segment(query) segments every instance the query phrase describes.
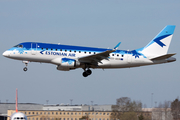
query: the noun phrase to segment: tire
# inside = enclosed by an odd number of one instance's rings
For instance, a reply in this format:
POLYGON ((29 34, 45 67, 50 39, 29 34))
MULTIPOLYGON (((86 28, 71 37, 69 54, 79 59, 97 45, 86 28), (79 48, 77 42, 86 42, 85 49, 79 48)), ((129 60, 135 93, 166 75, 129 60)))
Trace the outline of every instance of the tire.
POLYGON ((89 75, 85 72, 83 72, 83 77, 87 77, 89 75))
POLYGON ((24 67, 23 70, 26 71, 27 71, 27 67, 24 67))
POLYGON ((91 75, 92 73, 92 72, 89 68, 86 72, 86 74, 91 75))

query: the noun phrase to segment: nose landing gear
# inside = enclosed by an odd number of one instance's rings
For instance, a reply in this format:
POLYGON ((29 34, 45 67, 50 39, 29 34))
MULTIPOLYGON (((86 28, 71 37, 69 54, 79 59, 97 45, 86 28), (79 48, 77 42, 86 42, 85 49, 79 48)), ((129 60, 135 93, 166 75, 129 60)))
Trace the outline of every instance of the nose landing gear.
POLYGON ((27 71, 27 67, 24 67, 23 70, 26 71, 27 71))
POLYGON ((28 70, 27 66, 29 62, 30 61, 23 61, 24 64, 25 62, 26 67, 23 68, 24 71, 27 71, 28 70))

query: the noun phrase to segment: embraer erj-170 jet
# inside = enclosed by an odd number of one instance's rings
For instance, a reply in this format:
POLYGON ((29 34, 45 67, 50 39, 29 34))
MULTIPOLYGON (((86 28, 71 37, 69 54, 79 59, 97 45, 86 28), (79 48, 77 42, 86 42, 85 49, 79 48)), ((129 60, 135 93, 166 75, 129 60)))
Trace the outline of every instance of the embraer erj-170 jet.
MULTIPOLYGON (((176 61, 176 59, 172 57, 176 53, 172 54, 167 54, 168 49, 174 32, 175 26, 173 25, 168 25, 148 44, 144 47, 142 48, 129 51, 130 50, 117 50, 118 46, 119 48, 120 43, 119 43, 112 49, 97 48, 89 47, 76 46, 57 44, 53 44, 34 42, 24 42, 17 45, 4 52, 3 55, 4 56, 12 59, 21 60, 25 63, 26 66, 30 62, 52 63, 53 64, 57 65, 57 70, 67 71, 75 69, 80 68, 84 69, 83 76, 86 77, 92 73, 91 69, 89 68, 98 69, 123 68, 137 67, 142 66, 149 65, 158 64, 176 61)), ((23 70, 27 72, 27 66, 23 70)))

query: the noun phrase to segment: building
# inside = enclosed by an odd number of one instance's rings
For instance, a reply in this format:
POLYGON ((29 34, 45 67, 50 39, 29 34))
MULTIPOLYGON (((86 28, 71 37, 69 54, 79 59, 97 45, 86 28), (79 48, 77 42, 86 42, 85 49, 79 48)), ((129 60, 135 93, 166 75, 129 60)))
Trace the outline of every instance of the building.
MULTIPOLYGON (((111 111, 65 111, 49 110, 23 110, 18 112, 21 112, 28 116, 32 116, 27 118, 29 119, 27 120, 79 120, 83 118, 83 116, 86 117, 88 116, 89 120, 114 120, 110 118, 111 114, 113 114, 113 112, 111 111)), ((150 120, 151 118, 151 112, 143 112, 143 116, 145 116, 149 118, 150 120)), ((8 110, 8 115, 10 115, 16 111, 14 110, 8 110)), ((138 115, 137 116, 138 118, 138 115)))
MULTIPOLYGON (((47 105, 28 103, 19 103, 18 106, 19 112, 21 112, 28 116, 32 116, 27 118, 29 119, 27 120, 78 120, 84 117, 88 117, 89 119, 90 120, 114 120, 109 117, 113 114, 122 114, 121 112, 117 113, 112 112, 111 105, 63 105, 65 104, 58 105, 60 104, 52 105, 47 105)), ((15 103, 0 103, 0 110, 1 114, 10 116, 11 114, 15 112, 15 103)), ((150 120, 151 118, 151 111, 144 111, 140 113, 137 113, 137 118, 139 114, 143 114, 143 116, 148 117, 150 120)), ((5 120, 5 118, 1 118, 1 120, 5 120)), ((8 118, 7 118, 8 120, 10 119, 8 118)))

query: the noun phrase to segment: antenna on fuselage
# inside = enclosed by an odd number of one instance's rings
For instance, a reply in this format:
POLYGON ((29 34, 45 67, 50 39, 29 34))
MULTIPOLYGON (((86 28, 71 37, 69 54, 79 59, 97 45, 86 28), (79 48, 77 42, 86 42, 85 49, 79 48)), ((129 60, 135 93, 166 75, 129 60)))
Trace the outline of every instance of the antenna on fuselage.
POLYGON ((16 112, 18 112, 18 91, 16 87, 16 112))

